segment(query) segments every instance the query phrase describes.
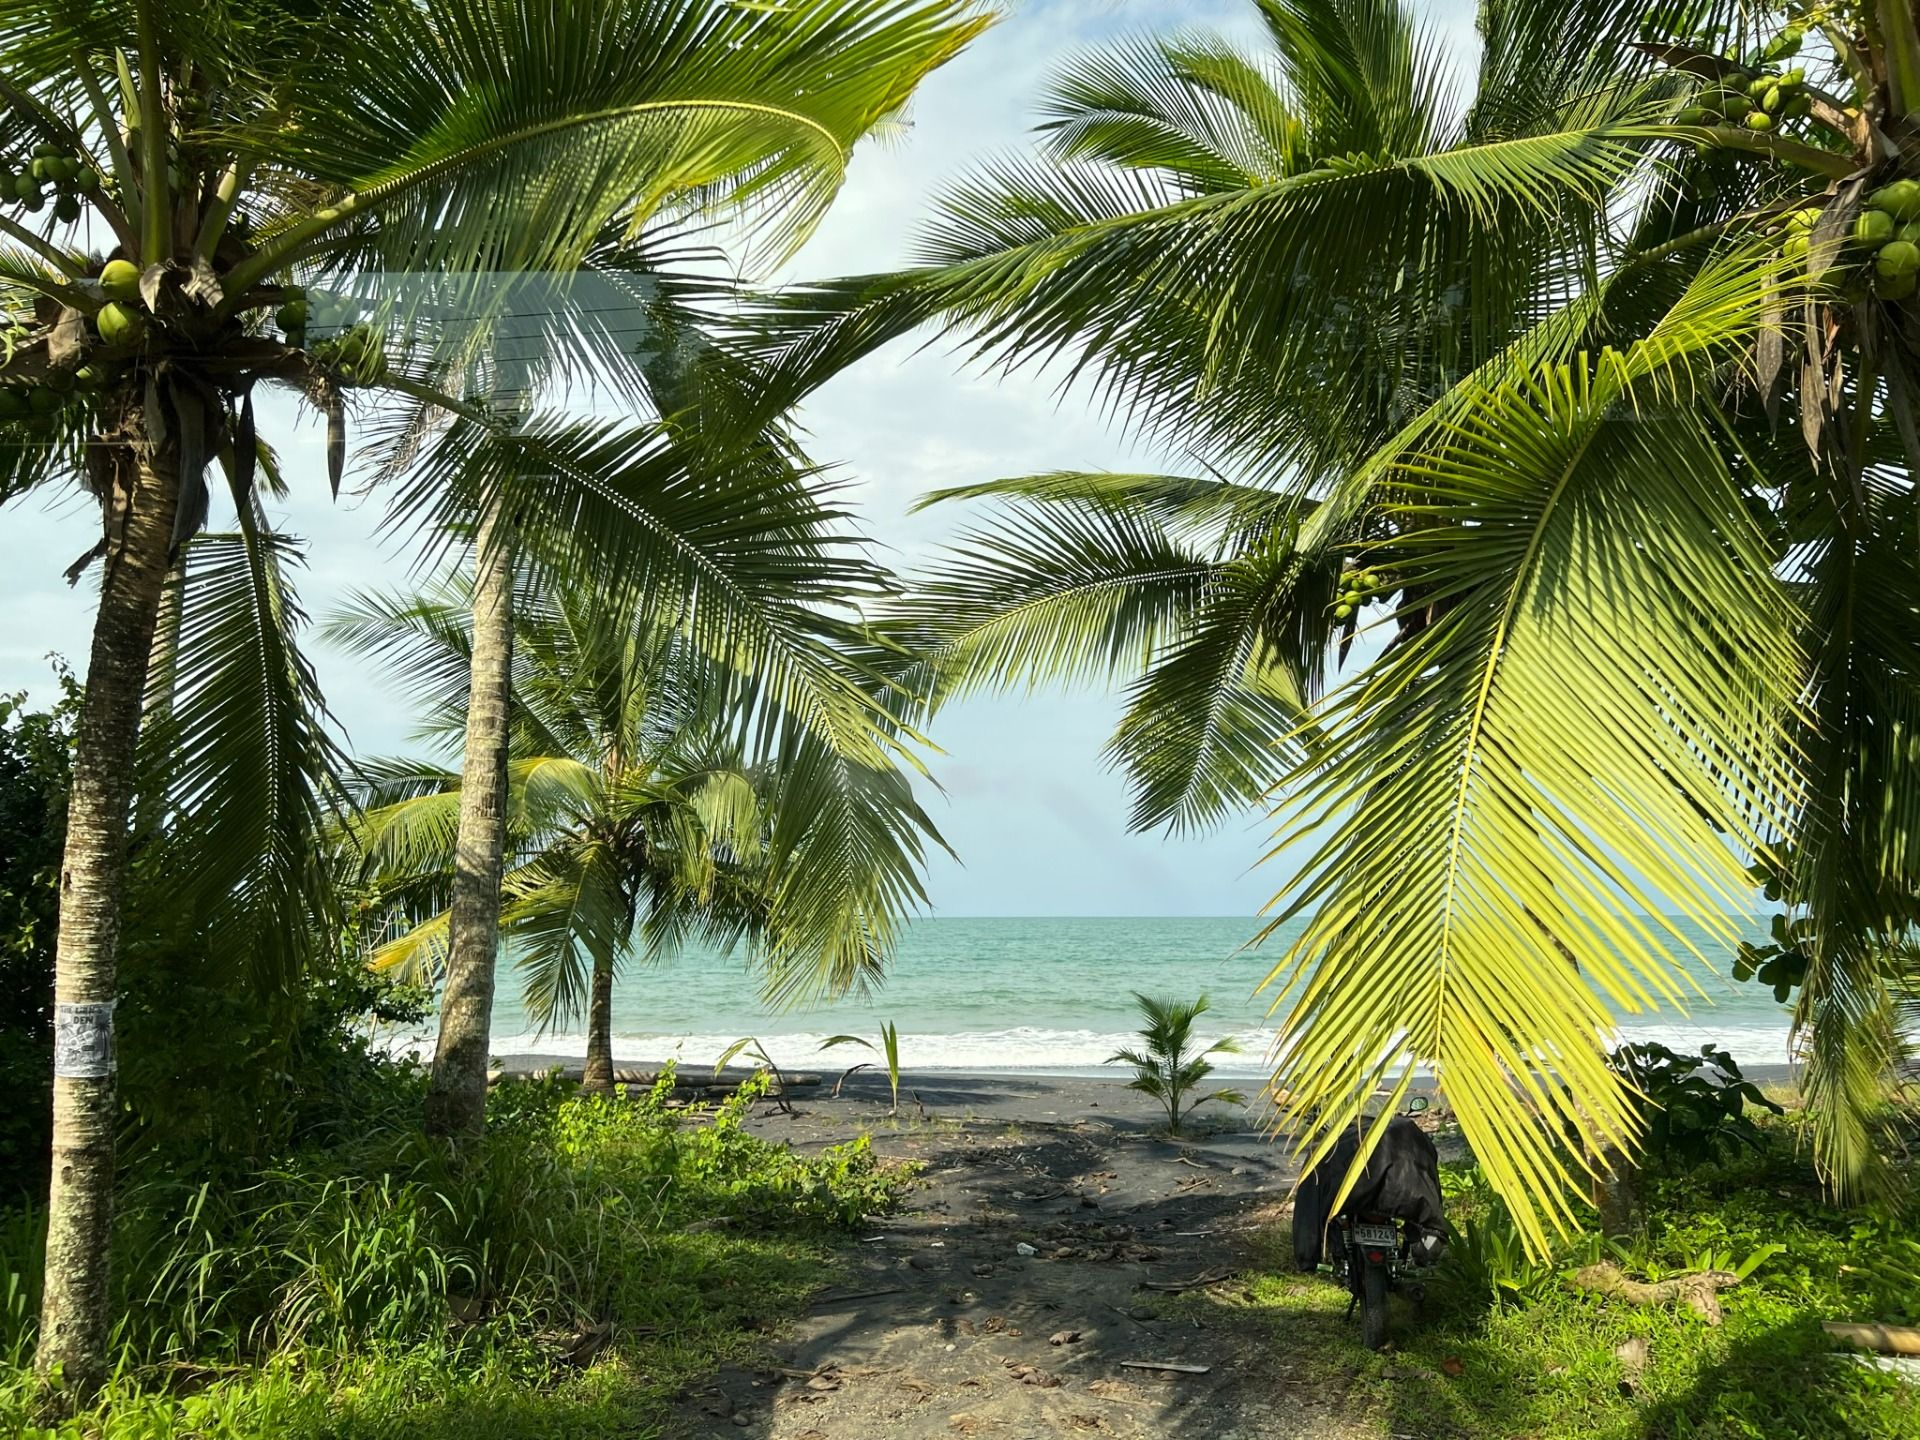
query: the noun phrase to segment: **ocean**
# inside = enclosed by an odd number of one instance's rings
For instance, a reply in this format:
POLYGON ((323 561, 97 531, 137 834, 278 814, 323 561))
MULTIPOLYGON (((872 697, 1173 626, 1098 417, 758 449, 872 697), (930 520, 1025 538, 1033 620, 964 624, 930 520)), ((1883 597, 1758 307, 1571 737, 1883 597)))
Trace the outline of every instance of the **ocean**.
MULTIPOLYGON (((900 1030, 900 1062, 905 1070, 1003 1070, 1062 1075, 1092 1075, 1139 1024, 1130 991, 1189 998, 1207 993, 1213 1007, 1196 1028, 1208 1039, 1232 1034, 1241 1053, 1217 1058, 1220 1074, 1242 1077, 1262 1076, 1272 1033, 1257 985, 1285 949, 1282 937, 1248 952, 1261 922, 1246 918, 1045 918, 924 918, 907 929, 890 975, 874 992, 803 1010, 769 1009, 742 957, 693 950, 652 965, 630 964, 616 982, 613 1023, 616 1060, 678 1059, 686 1066, 708 1065, 734 1041, 754 1035, 781 1066, 836 1070, 879 1056, 851 1046, 822 1051, 821 1041, 837 1033, 861 1034, 877 1046, 879 1026, 890 1021, 900 1030)), ((1706 996, 1683 1014, 1671 1010, 1620 1017, 1622 1036, 1691 1051, 1711 1040, 1745 1063, 1783 1064, 1788 1058, 1788 1015, 1763 987, 1731 981, 1729 949, 1695 936, 1717 972, 1695 975, 1706 996)), ((493 1025, 494 1053, 584 1054, 583 1027, 540 1035, 519 1004, 520 981, 510 962, 503 965, 493 1025)))

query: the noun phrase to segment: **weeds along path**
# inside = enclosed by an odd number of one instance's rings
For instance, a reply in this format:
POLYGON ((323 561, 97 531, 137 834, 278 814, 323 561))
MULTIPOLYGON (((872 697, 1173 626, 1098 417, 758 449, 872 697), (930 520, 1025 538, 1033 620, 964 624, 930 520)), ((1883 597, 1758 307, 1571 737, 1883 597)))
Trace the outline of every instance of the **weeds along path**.
POLYGON ((744 1435, 780 1440, 921 1440, 925 1437, 1123 1436, 1175 1440, 1372 1436, 1384 1432, 1352 1415, 1337 1387, 1290 1376, 1287 1350, 1234 1312, 1236 1277, 1286 1241, 1283 1203, 1291 1176, 1283 1152, 1247 1130, 1246 1116, 1222 1105, 1181 1143, 1151 1136, 1150 1102, 1110 1084, 1059 1094, 1060 1082, 995 1081, 991 1088, 947 1077, 903 1087, 902 1119, 887 1119, 884 1084, 866 1086, 841 1101, 797 1101, 798 1116, 761 1115, 753 1128, 804 1150, 839 1142, 870 1128, 877 1154, 923 1167, 903 1212, 874 1222, 846 1251, 834 1284, 750 1366, 725 1370, 681 1399, 670 1434, 677 1440, 744 1435), (1200 1372, 1133 1368, 1126 1361, 1204 1367, 1200 1372))

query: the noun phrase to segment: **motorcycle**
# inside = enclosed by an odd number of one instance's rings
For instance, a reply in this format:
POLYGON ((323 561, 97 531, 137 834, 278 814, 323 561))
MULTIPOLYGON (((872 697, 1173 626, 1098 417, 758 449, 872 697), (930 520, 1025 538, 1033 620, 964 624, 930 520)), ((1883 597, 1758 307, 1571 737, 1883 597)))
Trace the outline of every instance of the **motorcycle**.
POLYGON ((1336 1149, 1321 1168, 1306 1180, 1296 1201, 1296 1256, 1318 1260, 1316 1241, 1324 1236, 1332 1275, 1351 1292, 1347 1319, 1360 1312, 1363 1342, 1371 1351, 1383 1348, 1388 1336, 1388 1295, 1399 1291, 1418 1303, 1425 1298, 1421 1274, 1439 1262, 1446 1250, 1439 1206, 1437 1155, 1431 1140, 1409 1118, 1427 1108, 1424 1097, 1413 1097, 1404 1115, 1393 1120, 1340 1212, 1311 1219, 1315 1196, 1329 1202, 1357 1151, 1357 1139, 1336 1149), (1319 1232, 1304 1241, 1297 1223, 1303 1218, 1319 1232))
POLYGON ((1360 1314, 1363 1344, 1370 1350, 1381 1350, 1387 1341, 1389 1293, 1404 1292, 1417 1306, 1424 1301, 1424 1284, 1416 1277, 1437 1263, 1445 1247, 1441 1237, 1433 1232, 1414 1233, 1417 1226, 1383 1213, 1339 1215, 1340 1241, 1332 1250, 1334 1276, 1346 1285, 1351 1295, 1346 1317, 1351 1320, 1357 1308, 1360 1314))

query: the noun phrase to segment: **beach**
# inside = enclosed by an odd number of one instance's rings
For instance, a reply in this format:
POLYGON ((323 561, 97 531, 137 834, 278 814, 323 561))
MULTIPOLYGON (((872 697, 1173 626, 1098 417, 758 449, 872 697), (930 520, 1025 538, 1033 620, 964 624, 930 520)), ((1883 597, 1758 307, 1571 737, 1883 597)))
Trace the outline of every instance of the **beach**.
POLYGON ((757 1133, 812 1152, 868 1134, 880 1157, 920 1167, 902 1212, 872 1219, 843 1249, 835 1282, 749 1366, 727 1368, 679 1400, 670 1436, 690 1440, 748 1433, 781 1440, 948 1440, 953 1436, 1338 1437, 1361 1433, 1336 1394, 1303 1395, 1276 1421, 1273 1354, 1232 1327, 1212 1328, 1175 1304, 1192 1291, 1221 1289, 1277 1236, 1285 1243, 1284 1201, 1293 1173, 1284 1153, 1247 1125, 1248 1111, 1218 1104, 1199 1111, 1193 1136, 1177 1142, 1155 1136, 1155 1102, 1111 1079, 913 1071, 902 1076, 900 1109, 891 1115, 885 1076, 860 1072, 833 1097, 831 1077, 792 1092, 793 1115, 762 1103, 750 1124, 757 1133), (1205 1370, 1136 1369, 1151 1360, 1205 1370))
MULTIPOLYGON (((671 1438, 693 1440, 749 1433, 777 1440, 946 1440, 954 1435, 1327 1439, 1376 1434, 1366 1394, 1323 1382, 1294 1383, 1286 1354, 1240 1303, 1250 1274, 1287 1267, 1289 1194, 1298 1172, 1286 1148, 1266 1136, 1260 1104, 1210 1104, 1195 1112, 1187 1138, 1168 1140, 1158 1102, 1125 1086, 1124 1078, 907 1069, 894 1107, 883 1071, 795 1076, 780 1104, 760 1102, 747 1123, 756 1134, 810 1154, 868 1136, 878 1157, 917 1166, 918 1176, 900 1213, 871 1219, 841 1250, 835 1278, 798 1322, 774 1332, 753 1365, 728 1367, 678 1399, 671 1438)), ((1465 1153, 1443 1099, 1419 1119, 1448 1159, 1465 1153)), ((561 1054, 503 1056, 501 1071, 526 1074, 578 1065, 561 1054)), ((691 1099, 714 1077, 711 1070, 680 1072, 691 1099)), ((707 1099, 717 1099, 749 1071, 731 1068, 707 1099)), ((1785 1067, 1764 1067, 1755 1078, 1782 1081, 1785 1067)), ((639 1081, 658 1066, 621 1067, 639 1081)))

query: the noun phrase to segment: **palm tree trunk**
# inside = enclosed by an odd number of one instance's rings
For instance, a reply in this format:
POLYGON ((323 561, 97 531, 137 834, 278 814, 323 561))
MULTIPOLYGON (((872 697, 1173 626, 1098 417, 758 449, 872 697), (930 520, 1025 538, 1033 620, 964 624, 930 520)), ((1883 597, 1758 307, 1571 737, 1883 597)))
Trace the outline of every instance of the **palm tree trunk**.
POLYGON ((470 692, 450 917, 450 950, 440 1012, 439 1033, 425 1105, 425 1122, 429 1133, 454 1138, 477 1136, 483 1128, 491 1022, 499 944, 499 915, 504 855, 512 645, 512 541, 496 500, 483 515, 476 538, 470 692))
POLYGON ((178 502, 177 475, 169 461, 147 449, 129 450, 115 470, 127 503, 104 557, 101 593, 75 747, 60 890, 55 980, 56 1030, 52 1156, 43 1301, 35 1366, 44 1378, 59 1368, 62 1404, 76 1404, 92 1394, 106 1374, 110 1311, 108 1266, 117 1099, 112 1012, 117 990, 117 951, 127 856, 129 811, 146 680, 178 502))
POLYGON ((613 973, 611 966, 596 960, 592 977, 588 1024, 586 1059, 581 1087, 582 1092, 598 1094, 611 1094, 613 1089, 613 1069, 611 1053, 611 1008, 613 973))

